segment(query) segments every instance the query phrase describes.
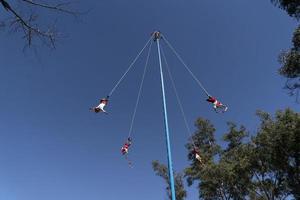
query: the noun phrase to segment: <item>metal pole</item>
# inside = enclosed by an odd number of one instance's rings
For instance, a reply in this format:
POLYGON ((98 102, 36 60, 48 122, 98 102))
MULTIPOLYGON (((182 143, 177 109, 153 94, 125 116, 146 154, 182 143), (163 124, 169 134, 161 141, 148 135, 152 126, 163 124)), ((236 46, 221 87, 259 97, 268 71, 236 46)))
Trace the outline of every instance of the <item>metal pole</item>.
POLYGON ((157 47, 159 59, 160 71, 161 80, 162 96, 163 100, 164 116, 165 128, 166 140, 168 159, 169 178, 171 189, 171 194, 172 200, 176 200, 175 189, 173 173, 172 160, 170 143, 169 132, 168 119, 167 114, 167 110, 165 93, 164 82, 164 78, 163 74, 161 58, 159 38, 156 38, 157 43, 157 47))

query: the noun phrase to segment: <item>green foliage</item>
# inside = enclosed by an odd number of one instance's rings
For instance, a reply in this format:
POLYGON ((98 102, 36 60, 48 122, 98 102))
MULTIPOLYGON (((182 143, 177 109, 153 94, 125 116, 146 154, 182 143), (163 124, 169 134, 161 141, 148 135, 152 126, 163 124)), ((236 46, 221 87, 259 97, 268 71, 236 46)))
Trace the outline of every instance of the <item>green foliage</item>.
POLYGON ((282 66, 279 70, 280 75, 281 75, 287 78, 295 78, 299 77, 300 73, 300 52, 293 50, 292 50, 288 52, 284 52, 281 56, 280 61, 282 65, 282 66))
POLYGON ((271 2, 280 8, 284 10, 288 13, 288 15, 298 20, 300 19, 300 1, 298 0, 271 0, 271 2))
MULTIPOLYGON (((249 193, 248 189, 250 177, 248 168, 250 167, 247 151, 249 147, 242 144, 243 139, 247 136, 246 128, 242 127, 238 129, 234 123, 228 123, 229 128, 229 132, 224 135, 224 140, 228 142, 227 148, 223 150, 215 143, 214 133, 215 129, 209 121, 199 118, 195 124, 198 129, 193 136, 194 139, 197 139, 195 143, 199 149, 201 149, 206 159, 204 159, 205 165, 201 165, 197 160, 189 156, 189 158, 192 163, 185 171, 185 175, 190 186, 196 181, 198 181, 199 195, 200 199, 243 199, 249 193), (208 137, 210 141, 214 141, 209 145, 205 145, 208 137), (205 153, 209 151, 209 154, 205 153)), ((189 144, 186 145, 189 151, 189 155, 191 154, 191 150, 189 147, 193 144, 189 144)))
POLYGON ((265 182, 267 181, 273 184, 274 196, 278 198, 285 196, 290 193, 297 199, 300 199, 300 123, 300 117, 299 113, 296 113, 289 109, 282 111, 278 111, 275 116, 275 120, 270 117, 267 119, 260 116, 262 125, 256 136, 253 140, 256 148, 256 157, 258 158, 255 163, 256 164, 255 169, 261 173, 261 178, 265 178, 265 182))
POLYGON ((289 90, 291 95, 298 94, 298 90, 300 89, 300 25, 295 31, 293 37, 293 46, 289 51, 285 52, 282 53, 279 57, 279 61, 281 65, 281 67, 279 70, 279 74, 287 78, 288 80, 286 84, 286 89, 288 89, 289 90))
POLYGON ((194 144, 199 151, 201 157, 203 161, 204 162, 208 165, 213 165, 214 163, 214 158, 218 153, 220 148, 216 143, 214 135, 215 129, 213 125, 207 120, 202 118, 198 118, 195 124, 195 125, 197 129, 195 133, 192 137, 190 141, 186 146, 189 152, 188 155, 188 159, 192 162, 190 167, 185 170, 185 175, 187 179, 189 185, 192 185, 194 181, 195 180, 199 179, 203 174, 205 169, 203 165, 196 159, 194 154, 193 152, 194 148, 194 144))
MULTIPOLYGON (((191 153, 194 148, 194 146, 195 145, 200 151, 202 156, 205 160, 209 160, 213 159, 213 156, 217 154, 219 150, 219 146, 216 143, 214 135, 215 130, 214 126, 209 122, 211 121, 201 118, 199 118, 195 123, 196 128, 197 128, 196 132, 191 139, 194 143, 194 145, 193 144, 191 143, 187 144, 187 147, 190 153, 191 153)), ((193 156, 195 155, 189 154, 189 159, 191 159, 191 157, 195 157, 193 156)))
POLYGON ((292 38, 293 45, 295 50, 300 51, 300 26, 294 31, 293 40, 292 38))
MULTIPOLYGON (((280 54, 279 59, 281 66, 279 70, 279 74, 287 78, 287 82, 286 83, 285 88, 288 89, 290 95, 296 95, 297 97, 297 102, 299 97, 300 81, 300 26, 294 31, 292 42, 293 42, 293 46, 291 49, 280 54)), ((278 7, 284 10, 288 13, 288 15, 294 18, 299 21, 300 19, 300 1, 298 0, 271 0, 272 3, 278 7)))
POLYGON ((228 122, 227 124, 229 128, 229 132, 228 133, 224 135, 224 141, 229 142, 228 147, 226 151, 231 151, 229 150, 235 149, 241 145, 242 144, 242 140, 248 135, 246 132, 246 128, 243 126, 241 126, 239 130, 237 130, 236 126, 237 125, 232 122, 228 122))
POLYGON ((279 70, 280 75, 284 76, 284 77, 292 79, 295 78, 299 78, 300 76, 300 51, 298 51, 294 49, 291 50, 280 55, 280 62, 282 65, 282 66, 279 70))
MULTIPOLYGON (((227 144, 226 146, 222 145, 222 148, 216 144, 214 135, 216 130, 210 121, 200 118, 196 122, 196 130, 193 136, 194 143, 190 140, 186 147, 188 151, 189 166, 185 169, 184 174, 189 186, 197 184, 199 192, 199 199, 216 200, 242 200, 246 199, 263 200, 282 200, 287 198, 292 199, 300 199, 300 114, 289 109, 276 112, 274 117, 267 113, 259 110, 257 114, 260 120, 260 124, 255 135, 250 138, 249 134, 244 126, 238 126, 233 122, 228 123, 228 130, 224 135, 223 139, 227 144), (195 145, 200 151, 203 163, 198 162, 192 152, 195 145)), ((167 168, 159 164, 155 164, 153 169, 168 182, 167 168)), ((179 192, 183 191, 186 196, 182 181, 181 175, 176 188, 179 192)), ((167 191, 170 191, 168 186, 167 191)))
MULTIPOLYGON (((166 181, 167 185, 166 189, 167 193, 169 199, 171 199, 171 194, 169 178, 168 169, 165 165, 159 163, 159 161, 153 161, 152 164, 153 170, 157 173, 155 174, 161 177, 166 181)), ((178 173, 174 173, 174 177, 176 194, 176 199, 179 200, 184 200, 187 195, 183 182, 183 178, 182 174, 178 173)))

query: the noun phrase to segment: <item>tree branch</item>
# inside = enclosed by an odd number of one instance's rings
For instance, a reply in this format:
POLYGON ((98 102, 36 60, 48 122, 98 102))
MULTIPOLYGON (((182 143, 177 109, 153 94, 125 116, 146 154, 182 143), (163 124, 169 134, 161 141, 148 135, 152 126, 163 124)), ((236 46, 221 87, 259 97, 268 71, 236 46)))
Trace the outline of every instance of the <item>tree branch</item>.
POLYGON ((45 4, 41 3, 38 3, 32 0, 22 0, 23 2, 36 6, 52 10, 54 10, 65 13, 70 14, 76 16, 80 13, 66 9, 63 8, 63 7, 71 4, 71 2, 67 2, 54 5, 45 4))
POLYGON ((254 173, 256 177, 256 178, 261 186, 261 187, 263 190, 267 199, 270 200, 269 194, 268 193, 264 186, 264 185, 260 179, 256 172, 254 172, 254 173))
POLYGON ((16 20, 11 24, 15 24, 15 22, 20 23, 24 31, 25 37, 26 37, 28 41, 28 44, 30 47, 31 43, 33 34, 37 34, 39 36, 46 37, 51 43, 54 48, 55 46, 54 41, 55 33, 54 31, 50 29, 47 31, 43 31, 36 27, 35 27, 29 23, 33 22, 36 18, 37 17, 32 14, 30 16, 28 20, 29 21, 25 21, 14 9, 10 8, 9 7, 9 11, 15 16, 16 20))
MULTIPOLYGON (((38 16, 32 13, 29 15, 28 19, 23 16, 18 12, 5 0, 0 0, 0 5, 2 4, 6 11, 10 12, 13 16, 13 18, 14 18, 10 24, 11 29, 16 32, 17 32, 21 29, 24 33, 24 37, 27 41, 28 46, 31 46, 33 37, 36 37, 40 39, 42 43, 47 45, 52 48, 55 48, 55 41, 58 36, 58 34, 55 29, 55 25, 49 26, 46 30, 42 30, 39 26, 40 25, 33 23, 37 20, 38 16)), ((41 7, 54 10, 61 12, 67 13, 76 16, 77 13, 63 8, 65 6, 71 4, 69 3, 63 3, 53 6, 46 4, 42 4, 34 2, 31 0, 22 0, 22 1, 32 5, 41 7)), ((2 24, 3 27, 6 24, 2 24)))

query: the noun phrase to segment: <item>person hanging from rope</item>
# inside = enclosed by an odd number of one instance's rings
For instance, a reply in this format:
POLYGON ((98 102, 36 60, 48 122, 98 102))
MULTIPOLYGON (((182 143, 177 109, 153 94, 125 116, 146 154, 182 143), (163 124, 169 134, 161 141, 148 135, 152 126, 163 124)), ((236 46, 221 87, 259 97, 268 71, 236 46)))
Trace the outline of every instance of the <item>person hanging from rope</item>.
POLYGON ((102 98, 100 101, 98 106, 90 108, 90 110, 95 112, 96 113, 102 112, 108 114, 104 109, 104 108, 108 103, 109 96, 105 97, 107 98, 102 98))
POLYGON ((129 159, 128 157, 129 149, 132 143, 132 141, 131 137, 128 137, 127 140, 123 146, 122 145, 121 152, 124 157, 125 155, 125 159, 127 160, 129 167, 133 168, 132 167, 132 163, 129 159))
POLYGON ((197 148, 195 146, 192 152, 196 159, 202 164, 203 164, 203 162, 200 156, 200 150, 197 148))
POLYGON ((153 36, 153 40, 156 41, 161 38, 161 34, 160 31, 154 31, 151 35, 153 36))
POLYGON ((228 107, 227 106, 223 104, 218 100, 214 97, 210 96, 207 97, 209 98, 205 100, 213 104, 213 107, 214 109, 217 113, 222 112, 223 112, 223 113, 227 111, 228 107))
POLYGON ((129 136, 128 138, 124 145, 122 146, 121 151, 122 155, 127 155, 129 152, 129 147, 131 146, 132 142, 131 136, 130 138, 129 136))

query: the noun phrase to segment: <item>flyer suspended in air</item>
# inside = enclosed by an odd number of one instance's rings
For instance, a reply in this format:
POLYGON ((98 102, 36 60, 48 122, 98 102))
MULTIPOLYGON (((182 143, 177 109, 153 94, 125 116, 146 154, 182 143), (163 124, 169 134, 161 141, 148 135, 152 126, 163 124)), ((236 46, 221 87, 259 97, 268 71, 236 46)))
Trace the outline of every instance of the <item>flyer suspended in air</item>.
POLYGON ((90 110, 96 113, 102 112, 106 114, 108 114, 104 109, 104 108, 108 103, 109 96, 108 96, 105 98, 100 99, 99 105, 95 107, 90 108, 90 110))

